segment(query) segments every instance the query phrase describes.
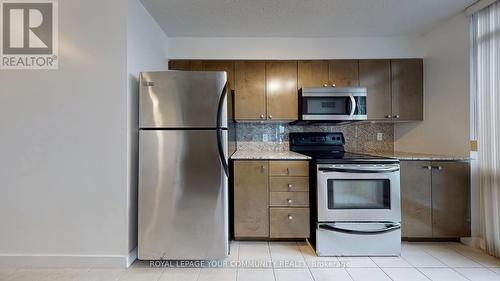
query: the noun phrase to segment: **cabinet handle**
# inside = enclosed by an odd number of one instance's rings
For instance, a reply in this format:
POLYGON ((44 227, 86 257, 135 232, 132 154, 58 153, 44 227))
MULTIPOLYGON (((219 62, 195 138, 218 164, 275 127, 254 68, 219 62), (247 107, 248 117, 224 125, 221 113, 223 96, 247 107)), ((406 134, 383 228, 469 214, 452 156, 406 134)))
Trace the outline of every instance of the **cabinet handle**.
POLYGON ((287 168, 287 175, 290 175, 291 173, 291 169, 289 168, 287 168))
POLYGON ((292 186, 293 188, 292 184, 288 184, 288 191, 292 191, 292 186))
POLYGON ((288 204, 292 204, 292 199, 287 199, 288 204))
POLYGON ((261 167, 261 171, 264 172, 265 172, 265 167, 263 164, 261 167))
POLYGON ((293 216, 290 214, 288 214, 288 220, 293 220, 293 216))
POLYGON ((324 84, 323 87, 328 87, 328 84, 324 84))
POLYGON ((274 117, 271 115, 269 115, 268 118, 271 119, 274 117))
POLYGON ((263 119, 265 118, 265 115, 261 114, 263 115, 260 115, 260 118, 263 119))
POLYGON ((334 83, 333 82, 331 86, 333 87, 336 87, 336 84, 334 83))
POLYGON ((386 118, 391 118, 393 116, 389 115, 386 115, 386 118))
POLYGON ((444 168, 441 166, 434 166, 433 168, 438 170, 442 170, 444 168))
POLYGON ((428 165, 429 166, 423 166, 422 168, 430 170, 432 169, 432 166, 428 165))
POLYGON ((394 118, 399 119, 400 117, 400 115, 394 115, 394 118))

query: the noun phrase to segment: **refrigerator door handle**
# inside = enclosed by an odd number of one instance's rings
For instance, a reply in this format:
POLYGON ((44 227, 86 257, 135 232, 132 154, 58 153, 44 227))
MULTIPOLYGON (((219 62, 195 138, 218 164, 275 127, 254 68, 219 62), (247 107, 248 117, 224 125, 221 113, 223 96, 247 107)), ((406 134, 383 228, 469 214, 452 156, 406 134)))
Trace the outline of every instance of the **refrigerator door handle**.
POLYGON ((224 130, 220 128, 219 128, 216 130, 217 134, 217 139, 218 149, 220 160, 224 170, 225 174, 229 177, 228 164, 224 153, 223 140, 222 142, 223 132, 224 130))
POLYGON ((225 99, 227 94, 226 92, 227 88, 227 81, 223 88, 218 104, 217 117, 217 121, 216 123, 217 129, 221 129, 222 127, 223 120, 222 119, 223 116, 224 102, 225 99))
POLYGON ((223 167, 225 173, 228 178, 229 176, 228 164, 224 153, 223 141, 222 139, 223 135, 222 120, 224 104, 224 100, 226 97, 227 82, 223 88, 219 101, 218 105, 217 118, 217 141, 220 160, 223 167))

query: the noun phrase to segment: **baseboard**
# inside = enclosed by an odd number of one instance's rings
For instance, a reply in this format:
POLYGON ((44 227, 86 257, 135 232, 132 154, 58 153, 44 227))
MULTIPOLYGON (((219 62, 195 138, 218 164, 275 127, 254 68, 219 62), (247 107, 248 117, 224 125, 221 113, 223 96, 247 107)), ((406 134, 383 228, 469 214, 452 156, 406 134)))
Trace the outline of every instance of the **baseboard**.
POLYGON ((460 239, 460 242, 468 246, 479 249, 483 250, 485 249, 485 245, 484 241, 485 240, 480 237, 465 237, 460 239))
POLYGON ((15 254, 11 255, 7 254, 0 254, 0 268, 13 268, 11 267, 19 268, 23 267, 36 268, 91 268, 89 267, 98 268, 127 268, 137 259, 137 249, 133 249, 127 256, 113 255, 25 255, 15 254))

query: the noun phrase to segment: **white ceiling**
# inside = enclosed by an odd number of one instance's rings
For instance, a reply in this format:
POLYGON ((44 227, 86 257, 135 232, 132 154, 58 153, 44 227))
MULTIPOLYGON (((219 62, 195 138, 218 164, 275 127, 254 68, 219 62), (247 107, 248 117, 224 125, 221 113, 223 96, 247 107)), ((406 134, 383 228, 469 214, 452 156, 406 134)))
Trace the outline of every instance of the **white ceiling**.
POLYGON ((423 34, 439 23, 456 14, 475 2, 477 0, 141 0, 146 8, 169 36, 174 37, 325 37, 348 36, 409 36, 423 34))

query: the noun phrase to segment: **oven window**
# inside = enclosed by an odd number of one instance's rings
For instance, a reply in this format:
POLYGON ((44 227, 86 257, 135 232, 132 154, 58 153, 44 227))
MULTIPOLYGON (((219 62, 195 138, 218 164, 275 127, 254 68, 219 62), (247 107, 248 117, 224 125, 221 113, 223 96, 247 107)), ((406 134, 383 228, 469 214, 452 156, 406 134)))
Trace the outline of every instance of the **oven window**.
POLYGON ((327 181, 328 189, 328 209, 390 209, 390 179, 331 179, 327 181))
POLYGON ((302 107, 302 113, 314 115, 314 114, 329 115, 349 115, 349 106, 350 106, 348 97, 304 97, 302 107))

